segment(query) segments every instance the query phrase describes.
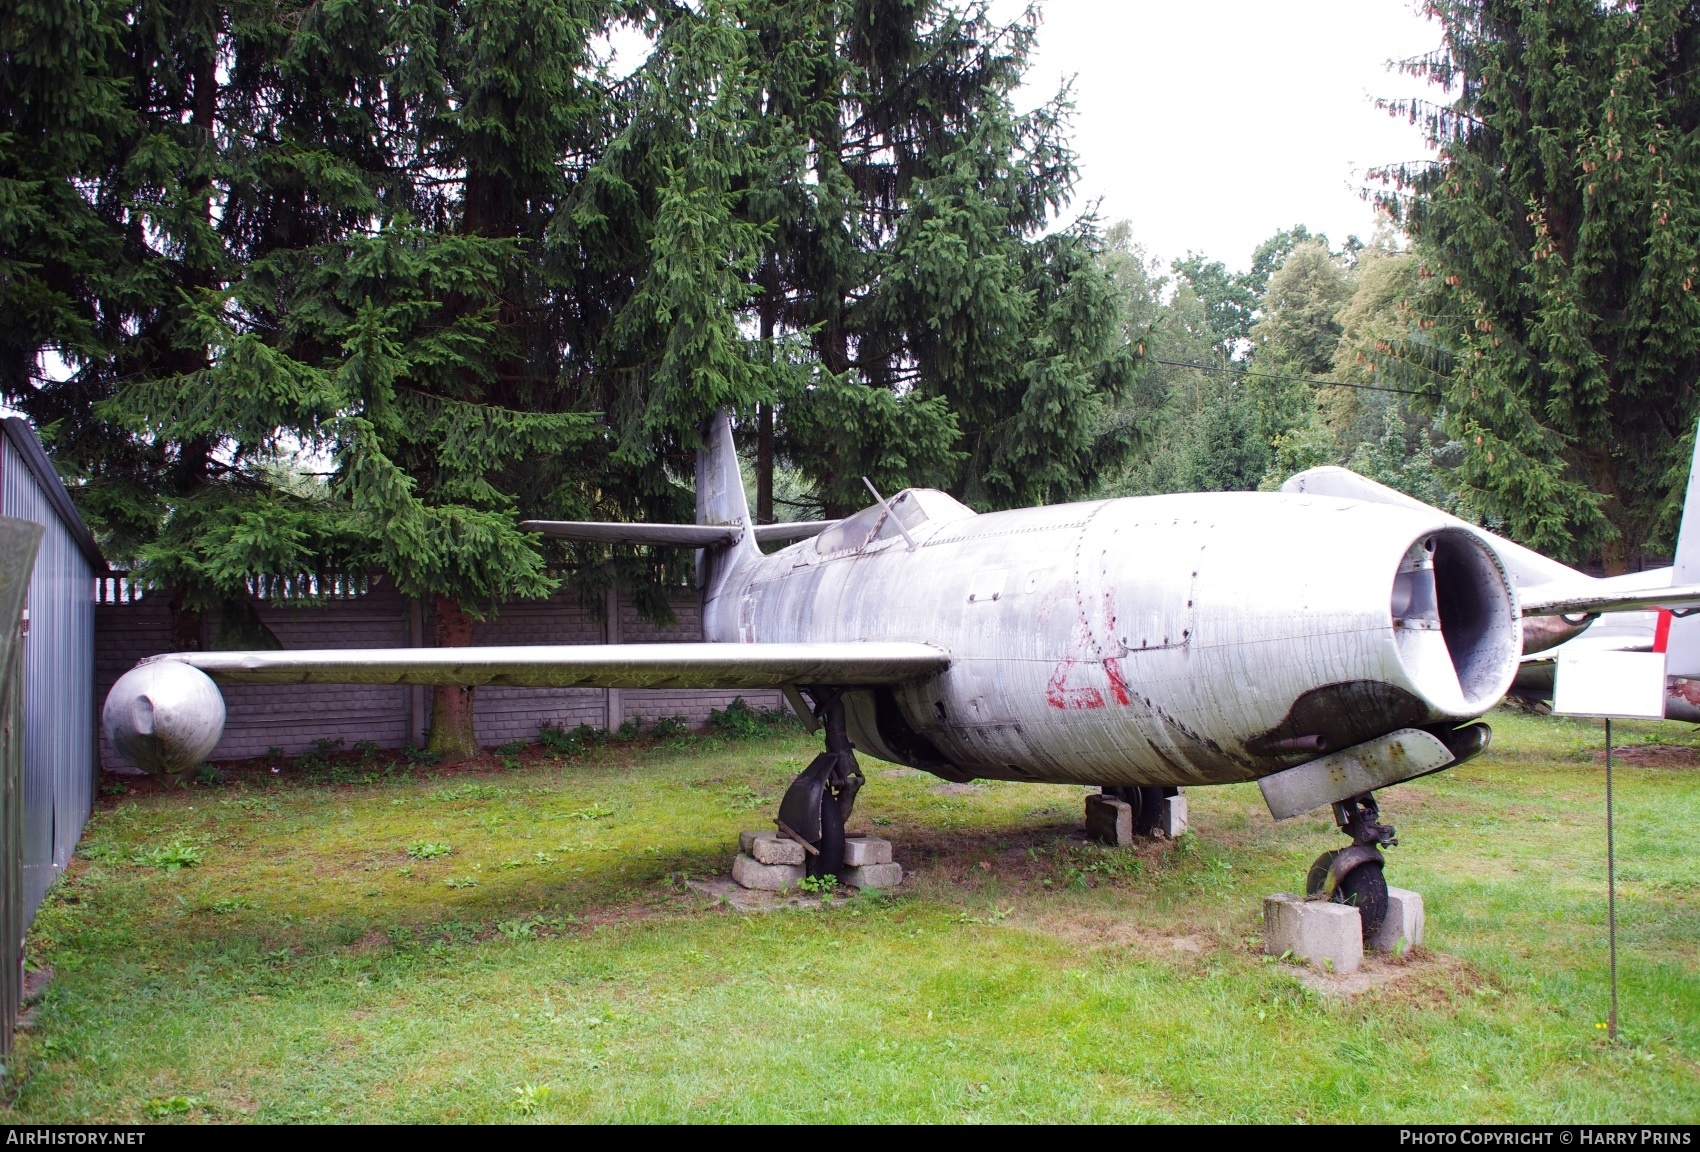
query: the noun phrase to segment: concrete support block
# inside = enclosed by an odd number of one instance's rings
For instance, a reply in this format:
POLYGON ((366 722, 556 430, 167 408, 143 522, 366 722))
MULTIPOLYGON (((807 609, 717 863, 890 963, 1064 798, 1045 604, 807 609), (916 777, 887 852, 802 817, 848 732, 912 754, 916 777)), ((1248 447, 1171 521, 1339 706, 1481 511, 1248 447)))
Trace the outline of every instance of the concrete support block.
POLYGON ((882 838, 868 836, 856 836, 845 839, 845 862, 847 866, 858 867, 891 863, 893 854, 891 842, 882 838))
POLYGON ((1350 973, 1360 969, 1363 959, 1362 922, 1357 908, 1332 902, 1312 901, 1283 893, 1266 897, 1264 904, 1264 952, 1278 956, 1290 952, 1296 958, 1338 974, 1350 973))
POLYGON ((1155 825, 1157 831, 1171 839, 1178 837, 1188 829, 1188 804, 1185 796, 1178 794, 1163 799, 1156 815, 1155 825))
POLYGON ((1370 946, 1376 950, 1402 955, 1415 948, 1422 947, 1424 942, 1424 907, 1422 897, 1413 891, 1392 887, 1388 888, 1388 908, 1380 930, 1370 942, 1370 946))
POLYGON ((844 874, 839 878, 842 883, 862 889, 884 889, 895 888, 902 882, 903 870, 900 864, 889 862, 862 865, 846 867, 844 874))
POLYGON ((796 886, 804 877, 804 867, 799 864, 764 864, 748 853, 740 852, 735 858, 732 871, 732 879, 742 887, 759 890, 777 891, 796 886))
POLYGON ((775 832, 756 830, 747 830, 740 833, 740 850, 762 864, 775 865, 805 865, 805 850, 801 843, 775 832))
POLYGON ((1133 811, 1128 803, 1099 794, 1088 794, 1085 798, 1086 830, 1088 837, 1112 846, 1125 846, 1133 843, 1133 811))

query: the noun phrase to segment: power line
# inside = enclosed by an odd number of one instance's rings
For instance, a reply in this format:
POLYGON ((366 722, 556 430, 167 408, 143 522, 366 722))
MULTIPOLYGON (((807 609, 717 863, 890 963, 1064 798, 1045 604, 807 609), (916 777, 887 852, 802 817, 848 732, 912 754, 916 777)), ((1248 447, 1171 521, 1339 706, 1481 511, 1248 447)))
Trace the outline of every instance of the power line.
POLYGON ((1326 387, 1336 387, 1422 397, 1430 399, 1441 399, 1440 393, 1371 385, 1348 383, 1315 377, 1262 372, 1241 368, 1149 357, 1152 362, 1171 366, 1188 368, 1209 372, 1218 372, 1253 377, 1300 382, 1326 387))

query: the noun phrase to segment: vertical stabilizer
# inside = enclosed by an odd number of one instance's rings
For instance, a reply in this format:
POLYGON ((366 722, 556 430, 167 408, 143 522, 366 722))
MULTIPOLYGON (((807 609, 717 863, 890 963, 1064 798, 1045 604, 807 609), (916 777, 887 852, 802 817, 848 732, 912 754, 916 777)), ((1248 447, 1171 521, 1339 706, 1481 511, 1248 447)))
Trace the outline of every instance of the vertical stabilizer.
MULTIPOLYGON (((1700 433, 1697 433, 1695 454, 1691 467, 1675 553, 1672 583, 1677 585, 1700 583, 1700 433)), ((1667 646, 1667 675, 1692 678, 1700 677, 1700 614, 1672 621, 1667 646)))
POLYGON ((728 411, 721 409, 716 411, 704 427, 702 444, 697 457, 696 522, 705 525, 740 525, 745 529, 736 542, 724 547, 698 550, 697 558, 698 583, 710 603, 718 599, 727 575, 744 559, 759 556, 760 552, 751 529, 751 519, 728 411))
MULTIPOLYGON (((697 523, 704 525, 750 525, 750 516, 738 458, 736 453, 729 414, 722 408, 706 424, 697 464, 697 523)), ((751 552, 757 551, 753 536, 747 532, 733 548, 748 548, 751 552)))

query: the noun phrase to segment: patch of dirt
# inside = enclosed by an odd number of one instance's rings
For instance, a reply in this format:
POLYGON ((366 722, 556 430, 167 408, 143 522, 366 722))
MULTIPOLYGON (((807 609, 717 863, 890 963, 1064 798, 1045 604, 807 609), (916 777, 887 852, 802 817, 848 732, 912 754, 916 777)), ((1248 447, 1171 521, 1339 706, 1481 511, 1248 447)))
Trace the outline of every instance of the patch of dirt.
POLYGON ((388 933, 382 929, 372 929, 356 940, 349 947, 350 951, 357 954, 371 952, 389 943, 388 933))
POLYGON ((1325 995, 1352 997, 1374 988, 1409 978, 1419 970, 1417 964, 1394 962, 1366 954, 1361 969, 1347 974, 1331 973, 1307 964, 1298 970, 1298 978, 1305 986, 1325 995))
POLYGON ((21 991, 21 1005, 23 1010, 19 1013, 16 1023, 17 1030, 25 1031, 33 1030, 36 1025, 36 1008, 55 974, 52 966, 44 965, 35 969, 25 969, 21 991))
POLYGON ((35 969, 25 969, 21 992, 21 1002, 26 1005, 33 1005, 43 996, 55 973, 53 966, 44 965, 35 969))
POLYGON ((1295 966, 1297 978, 1307 987, 1323 995, 1349 999, 1373 990, 1387 990, 1406 1002, 1421 1002, 1437 1008, 1454 1008, 1474 994, 1498 995, 1467 962, 1447 954, 1425 949, 1398 959, 1378 953, 1366 953, 1361 969, 1351 974, 1333 974, 1311 966, 1295 966))
POLYGON ((1054 875, 1057 867, 1054 851, 1061 841, 1085 845, 1084 831, 1076 822, 1067 824, 979 831, 959 831, 924 824, 880 829, 880 833, 893 841, 895 859, 924 876, 926 882, 954 889, 975 888, 993 877, 1022 886, 1039 883, 1040 878, 1054 875), (1030 856, 1029 849, 1039 850, 1030 856))
POLYGON ((588 930, 600 926, 614 925, 647 918, 655 914, 658 908, 648 903, 634 901, 621 904, 610 904, 575 912, 576 919, 568 924, 568 929, 588 930))
POLYGON ((1005 924, 1091 947, 1124 948, 1154 957, 1198 957, 1219 947, 1217 941, 1203 933, 1172 934, 1156 930, 1136 922, 1131 916, 1118 915, 1047 912, 1036 917, 1011 919, 1005 924))
MULTIPOLYGON (((1700 748, 1690 746, 1659 744, 1637 744, 1613 748, 1612 753, 1613 763, 1647 767, 1690 768, 1700 767, 1700 748)), ((1604 764, 1605 754, 1603 749, 1594 754, 1594 761, 1604 764)))
POLYGON ((977 783, 965 783, 945 782, 934 786, 931 790, 939 795, 955 795, 974 794, 984 791, 984 785, 977 783))

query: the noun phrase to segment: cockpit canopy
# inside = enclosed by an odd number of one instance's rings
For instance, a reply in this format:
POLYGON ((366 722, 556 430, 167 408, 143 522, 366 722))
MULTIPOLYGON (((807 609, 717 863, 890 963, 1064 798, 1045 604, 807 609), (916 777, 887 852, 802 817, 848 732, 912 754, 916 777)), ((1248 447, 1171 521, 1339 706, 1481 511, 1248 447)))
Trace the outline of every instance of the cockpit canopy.
POLYGON ((913 536, 918 536, 923 528, 939 526, 975 516, 975 512, 944 492, 925 488, 907 488, 889 498, 890 515, 884 505, 875 504, 844 519, 815 537, 816 550, 822 556, 854 553, 891 539, 902 539, 898 523, 913 536))

